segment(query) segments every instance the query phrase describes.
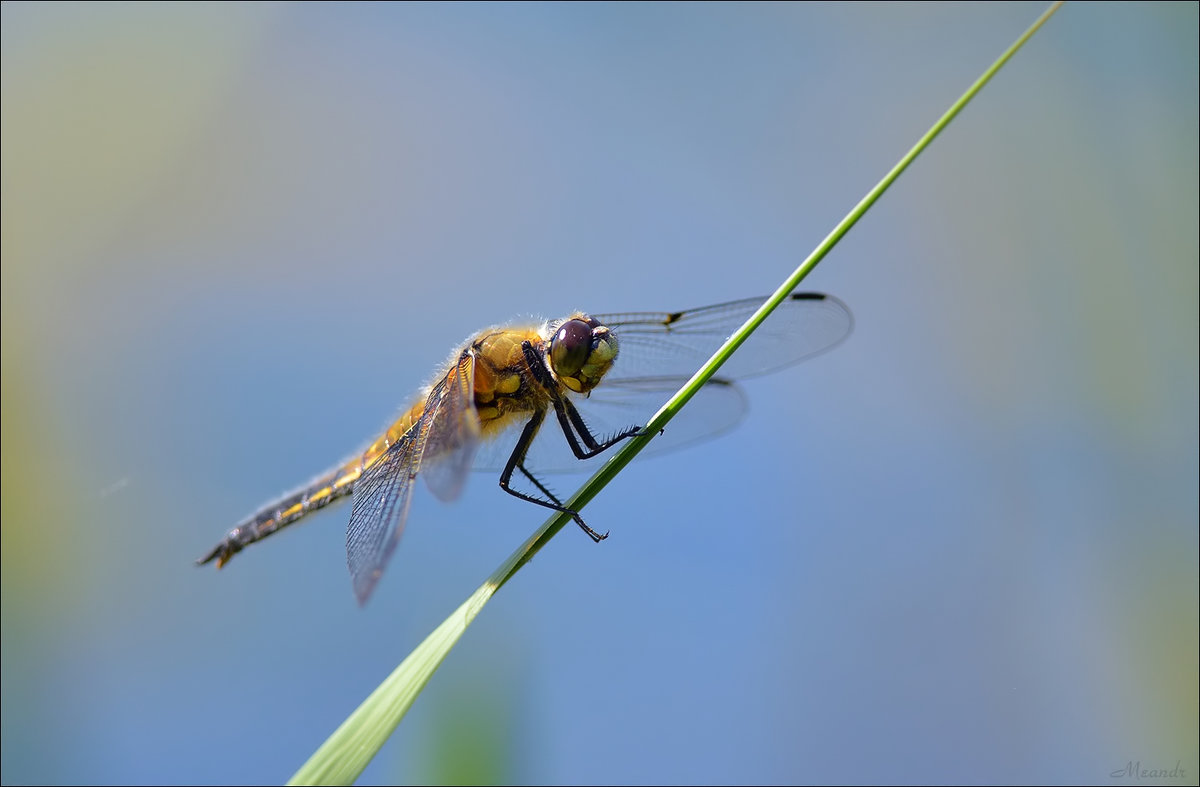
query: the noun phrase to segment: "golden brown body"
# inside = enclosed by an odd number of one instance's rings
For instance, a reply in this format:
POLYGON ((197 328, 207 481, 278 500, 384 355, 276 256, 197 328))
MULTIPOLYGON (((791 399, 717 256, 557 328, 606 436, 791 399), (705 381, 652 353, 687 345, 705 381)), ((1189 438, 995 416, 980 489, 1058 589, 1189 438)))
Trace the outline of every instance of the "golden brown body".
MULTIPOLYGON (((397 443, 422 439, 415 432, 429 408, 431 393, 452 386, 468 365, 474 414, 480 438, 493 438, 516 420, 547 409, 553 396, 566 397, 568 388, 547 362, 546 367, 555 390, 546 390, 546 373, 538 374, 531 366, 531 358, 547 358, 548 325, 537 326, 488 329, 475 337, 454 356, 449 366, 387 430, 361 453, 315 479, 300 489, 264 506, 232 530, 200 563, 215 561, 220 568, 244 547, 353 492, 358 481, 397 443)), ((422 461, 436 460, 441 452, 457 445, 421 445, 422 461)), ((609 366, 616 355, 614 343, 612 351, 604 355, 603 362, 609 366)), ((571 379, 572 389, 579 388, 578 381, 571 379)))
MULTIPOLYGON (((604 539, 542 484, 525 464, 529 449, 546 418, 552 413, 571 452, 558 455, 571 465, 596 456, 618 442, 642 431, 628 421, 647 418, 763 300, 746 299, 686 311, 618 314, 596 319, 580 312, 553 323, 485 329, 461 347, 408 408, 365 450, 294 492, 264 506, 233 529, 198 562, 223 565, 246 546, 353 492, 354 503, 347 529, 347 558, 356 594, 363 603, 374 588, 405 527, 415 479, 420 473, 435 496, 448 501, 459 495, 480 443, 516 426, 520 430, 507 460, 487 459, 503 466, 498 483, 510 495, 569 515, 594 541, 604 539), (597 440, 572 399, 589 396, 606 379, 601 395, 590 400, 588 417, 598 416, 598 400, 610 395, 620 417, 609 420, 610 437, 597 440), (521 491, 510 484, 518 473, 533 491, 521 491), (618 334, 623 342, 620 367, 610 375, 618 358, 618 334)), ((818 293, 796 293, 781 304, 771 330, 760 330, 762 353, 741 351, 742 372, 733 361, 703 389, 724 406, 707 411, 697 435, 710 437, 733 425, 744 410, 744 400, 731 379, 775 370, 819 353, 839 343, 851 330, 852 317, 840 301, 818 293)), ((542 453, 536 457, 543 470, 554 466, 554 455, 542 453)), ((683 444, 697 437, 682 431, 683 444)))

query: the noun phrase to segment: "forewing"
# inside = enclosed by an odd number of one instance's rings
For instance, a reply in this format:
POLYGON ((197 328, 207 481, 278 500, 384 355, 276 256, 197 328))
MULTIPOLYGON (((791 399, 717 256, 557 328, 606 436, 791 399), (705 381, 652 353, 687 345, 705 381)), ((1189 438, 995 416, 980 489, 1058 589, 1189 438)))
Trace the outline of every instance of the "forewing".
POLYGON ((454 500, 460 496, 479 446, 481 428, 474 402, 474 383, 475 357, 469 350, 462 353, 458 361, 431 395, 426 407, 429 421, 422 448, 421 471, 431 491, 442 501, 454 500))
MULTIPOLYGON (((767 299, 753 298, 675 312, 592 315, 616 334, 621 349, 612 369, 588 397, 571 397, 594 436, 602 440, 631 426, 641 425, 707 361, 715 351, 767 299)), ((813 357, 839 344, 851 333, 854 321, 847 307, 835 297, 817 293, 795 293, 788 297, 700 391, 641 455, 659 455, 718 435, 736 426, 749 408, 743 391, 733 380, 769 373, 813 357)), ((549 416, 529 449, 525 466, 536 472, 591 472, 607 455, 581 462, 570 450, 555 418, 549 416)), ((474 468, 496 470, 503 468, 522 424, 516 424, 481 451, 474 468)))
MULTIPOLYGON (((617 337, 620 350, 612 371, 605 378, 600 387, 619 379, 675 376, 690 377, 737 328, 762 305, 766 298, 751 298, 671 313, 647 313, 594 315, 596 319, 609 326, 617 337)), ((775 371, 815 356, 837 345, 849 335, 853 327, 853 319, 846 305, 832 296, 816 293, 792 293, 766 320, 745 343, 716 373, 727 380, 742 379, 775 371)))

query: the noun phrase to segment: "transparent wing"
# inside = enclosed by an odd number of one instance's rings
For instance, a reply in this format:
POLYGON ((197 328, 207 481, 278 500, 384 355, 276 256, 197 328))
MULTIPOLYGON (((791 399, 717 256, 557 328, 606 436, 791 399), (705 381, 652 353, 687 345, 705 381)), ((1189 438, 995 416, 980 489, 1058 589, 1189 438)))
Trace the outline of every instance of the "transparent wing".
MULTIPOLYGON (((652 456, 676 450, 722 434, 734 428, 745 416, 749 408, 745 390, 735 382, 723 377, 715 377, 706 383, 661 435, 657 435, 641 455, 652 456)), ((626 430, 630 426, 643 426, 659 408, 687 382, 689 375, 676 377, 652 377, 616 379, 596 390, 591 397, 580 403, 578 408, 585 419, 595 423, 605 436, 626 430)))
POLYGON ((411 502, 411 495, 418 473, 425 475, 427 484, 441 500, 452 500, 460 494, 479 443, 479 424, 473 405, 474 358, 465 353, 459 361, 431 391, 420 419, 404 437, 395 443, 364 473, 353 492, 353 508, 347 530, 347 557, 355 593, 360 604, 365 604, 381 576, 403 533, 411 502))
MULTIPOLYGON (((620 350, 615 366, 599 387, 619 379, 675 376, 690 377, 735 330, 764 302, 766 298, 751 298, 671 313, 645 313, 592 315, 611 328, 617 337, 620 350)), ((848 308, 838 298, 818 293, 792 293, 766 320, 760 327, 716 374, 726 380, 742 379, 779 370, 827 351, 845 339, 853 329, 853 318, 848 308)))
MULTIPOLYGON (((572 399, 594 435, 602 439, 632 426, 645 424, 654 413, 765 300, 765 296, 675 312, 592 315, 612 329, 621 349, 613 368, 589 397, 572 399)), ((853 318, 846 305, 834 297, 817 293, 794 293, 785 300, 667 427, 664 434, 656 437, 640 456, 662 454, 722 434, 738 424, 749 408, 745 393, 733 380, 769 373, 813 357, 841 343, 853 329, 853 318)), ((535 472, 591 472, 607 456, 581 461, 573 456, 554 417, 549 416, 530 448, 525 465, 535 472)), ((482 449, 475 469, 498 470, 504 466, 522 424, 515 425, 482 449)))
POLYGON ((411 501, 411 494, 419 465, 419 428, 411 431, 395 444, 368 469, 357 483, 353 493, 353 508, 347 528, 347 559, 355 594, 360 604, 365 604, 377 583, 403 532, 411 501))
POLYGON ((455 367, 449 372, 430 399, 435 409, 426 432, 422 449, 422 473, 429 488, 442 501, 454 500, 460 496, 480 442, 480 422, 473 402, 475 357, 464 351, 455 367))
MULTIPOLYGON (((686 381, 685 377, 668 378, 644 378, 616 381, 610 390, 607 380, 586 399, 572 398, 593 436, 602 441, 632 426, 641 426, 686 381)), ((720 379, 707 383, 677 418, 672 421, 663 435, 657 436, 638 457, 656 456, 708 439, 730 430, 745 417, 748 407, 745 394, 741 387, 731 381, 720 379)), ((611 454, 607 453, 588 460, 580 460, 574 456, 552 411, 529 447, 525 463, 530 470, 539 473, 571 473, 592 472, 611 454)), ((527 419, 510 426, 480 448, 473 469, 496 472, 503 470, 527 419)))

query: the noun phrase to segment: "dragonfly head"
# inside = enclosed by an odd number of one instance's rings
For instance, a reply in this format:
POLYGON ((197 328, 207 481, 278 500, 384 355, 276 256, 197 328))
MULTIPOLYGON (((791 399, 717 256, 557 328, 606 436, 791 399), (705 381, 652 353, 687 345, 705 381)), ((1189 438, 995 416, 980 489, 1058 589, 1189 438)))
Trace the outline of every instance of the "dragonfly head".
POLYGON ((549 362, 552 371, 561 383, 575 393, 588 393, 598 384, 611 367, 618 354, 618 346, 616 338, 606 326, 584 314, 578 314, 557 326, 550 341, 549 362))

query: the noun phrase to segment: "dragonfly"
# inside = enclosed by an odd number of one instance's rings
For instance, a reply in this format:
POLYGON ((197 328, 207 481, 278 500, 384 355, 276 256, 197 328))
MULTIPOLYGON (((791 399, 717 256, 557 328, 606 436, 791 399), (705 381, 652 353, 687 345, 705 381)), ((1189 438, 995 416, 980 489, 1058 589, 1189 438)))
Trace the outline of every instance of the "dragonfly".
MULTIPOLYGON (((580 311, 558 320, 490 327, 475 334, 458 349, 385 432, 364 449, 298 489, 264 505, 235 527, 196 563, 224 566, 238 551, 349 495, 353 503, 347 530, 347 560, 357 601, 365 605, 386 568, 405 528, 418 475, 438 500, 458 499, 471 469, 500 469, 499 486, 511 496, 568 515, 595 542, 605 539, 554 494, 536 474, 586 469, 589 462, 622 441, 643 433, 643 424, 766 299, 750 298, 681 311, 592 315, 580 311), (562 438, 544 427, 552 415, 562 438)), ((734 380, 770 373, 815 356, 841 343, 852 331, 853 319, 846 305, 829 294, 793 292, 700 391, 644 453, 659 453, 720 434, 739 422, 747 410, 746 396, 734 380)))

